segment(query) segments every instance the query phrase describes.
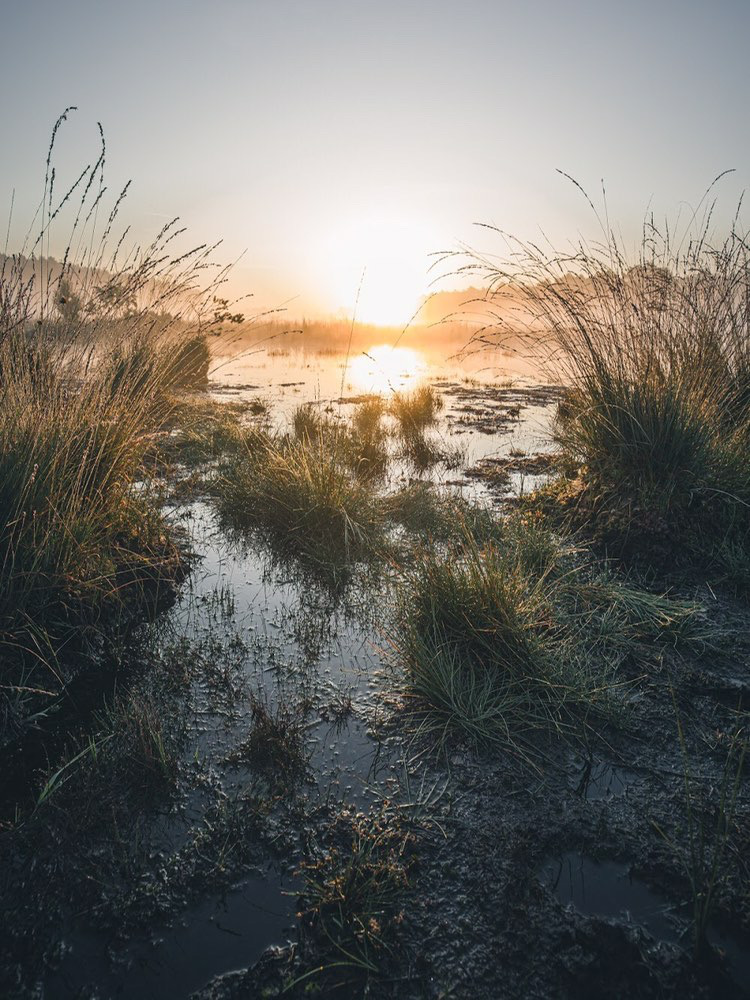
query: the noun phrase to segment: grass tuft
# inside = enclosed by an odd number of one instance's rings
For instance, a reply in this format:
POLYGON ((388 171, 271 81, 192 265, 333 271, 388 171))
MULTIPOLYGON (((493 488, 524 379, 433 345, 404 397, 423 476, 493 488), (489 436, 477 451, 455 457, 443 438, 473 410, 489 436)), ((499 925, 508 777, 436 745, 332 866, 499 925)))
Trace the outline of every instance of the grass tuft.
POLYGON ((588 563, 585 555, 566 545, 535 519, 515 518, 495 527, 491 540, 481 544, 466 529, 464 540, 443 550, 428 549, 406 570, 403 589, 397 594, 396 621, 391 640, 397 660, 405 667, 407 685, 423 715, 422 728, 438 733, 442 741, 452 730, 475 744, 496 744, 528 760, 541 752, 542 741, 551 734, 578 741, 587 739, 590 719, 614 720, 617 710, 617 671, 630 657, 642 664, 650 645, 701 639, 696 607, 635 588, 588 563))
POLYGON ((735 584, 750 582, 750 400, 750 244, 736 225, 719 245, 710 241, 710 206, 703 221, 684 230, 659 229, 651 218, 644 226, 642 244, 634 258, 609 229, 602 244, 584 244, 562 254, 514 241, 507 265, 473 256, 469 266, 481 270, 489 281, 492 303, 501 311, 506 301, 518 317, 513 334, 553 377, 570 388, 559 414, 558 436, 565 464, 578 473, 581 489, 570 515, 594 531, 612 554, 635 558, 660 570, 679 563, 735 584))
POLYGON ((291 789, 305 774, 310 756, 305 737, 306 706, 302 704, 293 706, 284 702, 274 707, 263 697, 253 694, 250 701, 251 715, 251 727, 247 738, 233 751, 228 760, 233 763, 246 763, 255 771, 265 777, 274 790, 282 791, 291 789))
POLYGON ((221 514, 239 528, 255 528, 264 533, 277 548, 302 557, 322 570, 336 575, 353 562, 367 558, 380 545, 383 522, 381 506, 366 480, 355 476, 350 470, 346 454, 333 441, 318 437, 314 439, 270 441, 259 447, 257 441, 230 457, 215 485, 221 514))
POLYGON ((297 978, 294 986, 306 980, 312 988, 319 987, 332 994, 354 995, 378 978, 384 965, 397 947, 402 916, 401 899, 408 882, 414 836, 397 816, 383 810, 367 815, 344 810, 329 828, 326 848, 317 859, 303 864, 301 871, 304 881, 301 918, 305 945, 312 944, 316 969, 297 978))

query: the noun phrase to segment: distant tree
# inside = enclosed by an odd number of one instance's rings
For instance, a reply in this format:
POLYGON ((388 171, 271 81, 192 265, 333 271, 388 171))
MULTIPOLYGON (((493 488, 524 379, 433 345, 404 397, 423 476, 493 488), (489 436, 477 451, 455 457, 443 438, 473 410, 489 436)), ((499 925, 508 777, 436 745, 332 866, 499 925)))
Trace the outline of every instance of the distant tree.
POLYGON ((105 312, 111 314, 129 316, 135 313, 137 309, 137 302, 134 290, 128 286, 127 279, 114 277, 95 289, 95 297, 90 306, 90 311, 97 313, 105 312))
POLYGON ((228 299, 214 296, 212 300, 213 301, 214 313, 211 325, 221 325, 225 323, 236 324, 238 325, 244 322, 246 316, 242 313, 232 313, 230 309, 230 304, 228 299))
POLYGON ((67 324, 73 325, 79 320, 82 309, 82 303, 81 296, 74 291, 69 279, 64 278, 60 281, 55 300, 55 306, 62 320, 67 324))

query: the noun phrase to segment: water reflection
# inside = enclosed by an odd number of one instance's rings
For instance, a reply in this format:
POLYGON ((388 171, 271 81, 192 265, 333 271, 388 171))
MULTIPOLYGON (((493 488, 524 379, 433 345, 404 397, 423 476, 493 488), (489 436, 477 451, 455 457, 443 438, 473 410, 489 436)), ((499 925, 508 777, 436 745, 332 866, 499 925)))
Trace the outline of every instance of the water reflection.
POLYGON ((377 393, 386 393, 402 389, 410 382, 426 375, 428 371, 427 359, 419 352, 411 348, 382 344, 373 347, 349 361, 347 380, 358 392, 377 393))

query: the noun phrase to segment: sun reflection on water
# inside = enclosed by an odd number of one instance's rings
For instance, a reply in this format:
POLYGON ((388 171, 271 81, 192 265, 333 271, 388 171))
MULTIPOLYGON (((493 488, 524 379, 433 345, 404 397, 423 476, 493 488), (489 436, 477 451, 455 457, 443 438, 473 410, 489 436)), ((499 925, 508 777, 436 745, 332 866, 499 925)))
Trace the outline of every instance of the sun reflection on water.
POLYGON ((425 375, 428 370, 427 361, 421 353, 411 348, 398 347, 382 344, 373 347, 350 361, 348 368, 348 380, 359 392, 386 393, 402 389, 407 385, 425 375))

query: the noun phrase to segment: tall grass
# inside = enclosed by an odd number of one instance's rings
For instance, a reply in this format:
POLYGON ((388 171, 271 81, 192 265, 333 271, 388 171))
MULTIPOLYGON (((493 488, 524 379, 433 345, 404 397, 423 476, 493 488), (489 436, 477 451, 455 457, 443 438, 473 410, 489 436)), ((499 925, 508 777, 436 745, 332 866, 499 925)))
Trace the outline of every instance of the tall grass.
POLYGON ((391 400, 390 411, 395 418, 404 437, 422 433, 427 427, 435 423, 438 413, 444 404, 442 398, 436 390, 430 385, 424 385, 410 392, 394 392, 391 400))
POLYGON ((0 669, 4 722, 21 720, 64 687, 71 667, 62 652, 87 648, 87 638, 129 615, 156 586, 179 572, 180 559, 150 489, 144 459, 172 406, 173 392, 202 380, 207 364, 207 347, 201 326, 197 280, 208 259, 206 246, 179 253, 170 249, 180 232, 174 222, 164 227, 151 246, 126 253, 114 234, 121 195, 101 226, 95 220, 104 211, 103 148, 100 156, 59 199, 54 192, 53 142, 65 115, 57 123, 48 155, 43 203, 21 252, 0 261, 0 669), (67 217, 70 229, 60 262, 48 254, 56 224, 67 217))
POLYGON ((581 243, 565 254, 509 239, 512 252, 504 265, 472 254, 467 268, 484 272, 490 298, 500 311, 505 299, 514 301, 513 335, 523 328, 526 348, 553 376, 569 385, 569 395, 561 410, 559 441, 568 459, 581 471, 583 509, 597 519, 609 543, 625 550, 634 546, 646 559, 688 557, 695 563, 726 568, 728 554, 733 554, 735 567, 750 563, 750 244, 737 223, 719 244, 711 241, 709 210, 704 221, 677 235, 650 222, 644 228, 641 246, 631 255, 608 227, 600 244, 581 243))

